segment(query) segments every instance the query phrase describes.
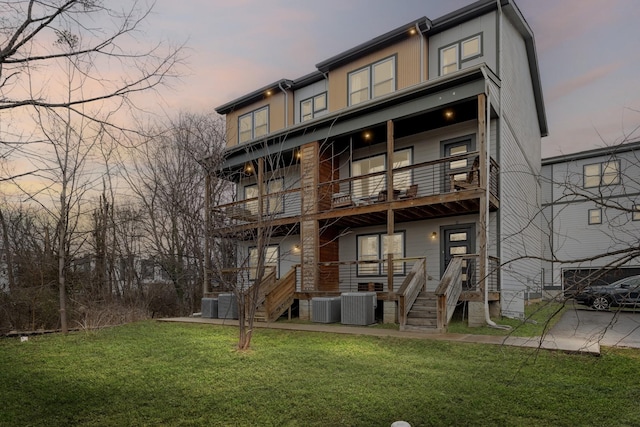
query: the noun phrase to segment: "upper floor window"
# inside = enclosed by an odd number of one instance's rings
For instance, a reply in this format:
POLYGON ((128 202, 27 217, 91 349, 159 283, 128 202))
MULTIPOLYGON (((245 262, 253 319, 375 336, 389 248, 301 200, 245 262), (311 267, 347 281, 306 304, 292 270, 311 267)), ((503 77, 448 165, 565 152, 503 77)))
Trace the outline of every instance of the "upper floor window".
POLYGON ((349 105, 355 105, 359 103, 391 93, 395 90, 395 81, 396 77, 395 68, 395 57, 391 57, 350 73, 348 78, 349 94, 349 105))
MULTIPOLYGON (((284 203, 283 202, 284 178, 275 178, 265 183, 266 196, 264 206, 265 214, 278 214, 283 212, 284 203)), ((245 203, 245 207, 252 215, 257 215, 259 210, 258 199, 259 195, 258 186, 255 184, 244 186, 245 200, 249 200, 245 203)))
POLYGON ((588 212, 588 224, 590 225, 597 224, 601 224, 602 222, 602 211, 599 207, 595 209, 589 209, 588 212))
POLYGON ((325 92, 311 98, 301 101, 301 120, 302 122, 313 119, 318 113, 327 110, 327 96, 326 92, 325 92))
POLYGON ((616 160, 609 161, 595 164, 584 165, 583 170, 583 174, 584 188, 588 188, 602 186, 620 184, 620 163, 616 160))
POLYGON ((268 106, 264 107, 240 116, 238 125, 239 131, 239 144, 267 134, 268 132, 268 120, 269 112, 268 106))
POLYGON ((640 221, 640 205, 638 204, 634 204, 632 210, 632 220, 635 221, 640 221))
POLYGON ((482 34, 478 34, 474 36, 457 42, 453 44, 440 49, 440 75, 445 75, 460 69, 461 64, 482 55, 482 34))
MULTIPOLYGON (((367 176, 353 181, 353 195, 358 198, 364 198, 376 196, 381 191, 386 189, 386 175, 381 173, 373 176, 367 176)), ((386 171, 386 154, 381 154, 375 156, 353 161, 351 167, 351 173, 352 177, 367 175, 386 171)), ((396 151, 393 154, 393 169, 411 165, 412 150, 410 148, 396 151)), ((402 171, 394 174, 394 189, 399 190, 406 190, 411 184, 411 171, 402 171)))

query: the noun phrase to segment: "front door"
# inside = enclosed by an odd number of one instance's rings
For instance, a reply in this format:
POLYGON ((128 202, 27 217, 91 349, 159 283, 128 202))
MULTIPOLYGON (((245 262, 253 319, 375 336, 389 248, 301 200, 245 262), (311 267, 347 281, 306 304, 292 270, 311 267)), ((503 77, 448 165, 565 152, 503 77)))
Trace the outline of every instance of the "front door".
MULTIPOLYGON (((475 224, 462 224, 464 225, 445 226, 441 227, 441 234, 442 238, 441 249, 441 278, 453 256, 471 254, 475 253, 475 224)), ((476 279, 475 274, 476 266, 476 262, 471 259, 463 260, 462 284, 463 290, 471 290, 476 288, 476 279)))
MULTIPOLYGON (((442 188, 442 192, 449 192, 453 190, 451 187, 452 181, 467 181, 467 174, 470 164, 468 158, 463 158, 445 163, 444 168, 444 172, 442 188), (458 169, 461 173, 456 173, 458 169)), ((448 157, 462 155, 474 150, 474 142, 472 137, 465 137, 442 142, 442 153, 443 157, 448 157)))

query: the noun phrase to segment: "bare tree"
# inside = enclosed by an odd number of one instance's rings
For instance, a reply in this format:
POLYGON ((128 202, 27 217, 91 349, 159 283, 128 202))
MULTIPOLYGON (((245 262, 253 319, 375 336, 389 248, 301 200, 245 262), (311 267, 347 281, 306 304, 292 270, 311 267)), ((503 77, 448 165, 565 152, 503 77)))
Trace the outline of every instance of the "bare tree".
POLYGON ((95 162, 96 149, 106 138, 124 143, 132 127, 126 123, 137 107, 136 94, 152 91, 176 74, 177 66, 180 62, 181 47, 172 47, 162 43, 140 49, 133 48, 151 8, 142 2, 132 1, 127 9, 109 7, 99 0, 0 1, 0 111, 27 122, 30 117, 35 125, 28 131, 13 128, 0 134, 0 156, 9 163, 18 156, 29 161, 29 167, 5 172, 2 181, 9 180, 26 195, 27 199, 37 203, 49 213, 57 224, 58 276, 60 308, 60 326, 65 333, 68 329, 67 312, 67 284, 69 263, 72 252, 80 249, 77 231, 84 208, 83 202, 86 192, 95 187, 96 177, 88 169, 101 169, 95 162), (39 185, 19 179, 29 175, 37 177, 39 185))
MULTIPOLYGON (((176 69, 181 60, 181 47, 172 47, 162 43, 140 48, 132 47, 146 45, 138 39, 145 20, 151 12, 151 7, 142 2, 131 0, 128 9, 121 9, 117 6, 107 6, 107 2, 95 0, 27 0, 25 1, 0 1, 0 111, 24 122, 24 126, 4 127, 0 136, 0 157, 7 159, 28 154, 27 143, 43 141, 43 135, 31 126, 24 112, 31 110, 46 110, 64 117, 63 110, 68 110, 85 119, 101 125, 106 133, 120 134, 118 140, 125 141, 121 131, 127 131, 126 114, 136 109, 136 94, 154 90, 176 74, 176 69), (56 78, 61 64, 74 64, 76 73, 82 76, 83 90, 65 91, 66 81, 59 82, 56 78)), ((38 168, 4 173, 0 179, 5 180, 36 173, 38 168)))
MULTIPOLYGON (((233 182, 233 191, 218 193, 218 198, 210 204, 227 205, 223 210, 213 208, 210 213, 212 220, 207 233, 213 243, 214 249, 211 254, 213 260, 211 269, 213 282, 212 290, 217 294, 231 292, 237 303, 237 316, 239 320, 238 350, 246 350, 250 348, 254 327, 258 311, 264 303, 268 290, 286 282, 284 278, 292 272, 279 272, 279 260, 290 258, 291 253, 280 253, 281 243, 296 232, 296 227, 284 226, 277 221, 286 215, 285 209, 291 209, 290 204, 300 205, 300 192, 291 190, 299 186, 299 182, 288 168, 298 168, 296 157, 276 149, 262 158, 252 151, 247 153, 249 157, 257 157, 241 170, 226 172, 221 169, 221 164, 208 170, 211 180, 233 182), (248 187, 252 189, 251 193, 239 194, 248 187)), ((265 311, 264 316, 270 317, 265 311)))
POLYGON ((204 244, 204 206, 205 178, 199 163, 201 159, 220 152, 224 140, 220 120, 212 115, 182 113, 168 125, 166 129, 139 149, 126 178, 144 214, 144 228, 145 248, 166 273, 173 284, 177 298, 185 309, 194 311, 202 290, 205 251, 204 244))

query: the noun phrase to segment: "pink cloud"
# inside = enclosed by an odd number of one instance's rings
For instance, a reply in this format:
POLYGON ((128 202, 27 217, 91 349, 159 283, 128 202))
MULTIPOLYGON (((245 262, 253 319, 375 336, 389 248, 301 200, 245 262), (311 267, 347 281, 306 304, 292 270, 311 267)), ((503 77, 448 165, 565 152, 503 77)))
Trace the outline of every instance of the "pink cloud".
POLYGON ((590 71, 585 74, 580 75, 572 79, 563 82, 548 90, 547 102, 553 102, 557 100, 591 84, 595 81, 606 77, 618 71, 625 64, 619 60, 618 62, 601 66, 590 71))
POLYGON ((561 1, 540 3, 536 1, 535 7, 539 9, 533 21, 538 51, 542 52, 559 46, 566 42, 577 38, 596 29, 613 25, 620 17, 618 11, 623 9, 622 5, 627 0, 609 0, 606 4, 599 0, 565 0, 561 1), (541 8, 542 4, 548 8, 541 8))

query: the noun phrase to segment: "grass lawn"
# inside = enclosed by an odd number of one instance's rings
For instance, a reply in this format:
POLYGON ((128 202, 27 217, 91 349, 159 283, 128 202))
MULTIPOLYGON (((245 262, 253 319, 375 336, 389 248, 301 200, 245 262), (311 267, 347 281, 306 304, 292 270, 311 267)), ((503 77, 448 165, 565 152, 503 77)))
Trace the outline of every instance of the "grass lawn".
POLYGON ((454 317, 448 328, 448 333, 454 333, 484 335, 507 335, 525 337, 541 336, 554 326, 560 319, 565 311, 572 307, 556 302, 543 301, 531 304, 525 306, 525 322, 517 319, 503 318, 495 320, 497 324, 511 326, 511 330, 491 328, 487 326, 470 328, 467 324, 467 319, 462 320, 454 317))
POLYGON ((93 332, 33 337, 23 344, 16 338, 0 340, 0 426, 45 425, 128 426, 132 425, 179 426, 388 426, 395 420, 404 419, 414 426, 435 425, 570 425, 640 425, 640 351, 607 349, 601 358, 489 345, 259 329, 255 333, 252 352, 242 353, 234 351, 237 329, 233 327, 148 321, 93 332))

